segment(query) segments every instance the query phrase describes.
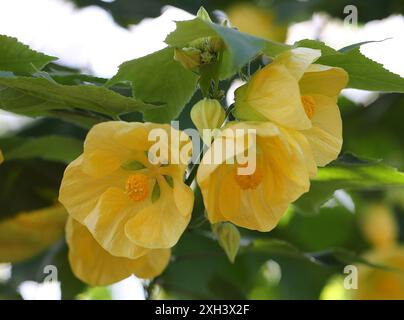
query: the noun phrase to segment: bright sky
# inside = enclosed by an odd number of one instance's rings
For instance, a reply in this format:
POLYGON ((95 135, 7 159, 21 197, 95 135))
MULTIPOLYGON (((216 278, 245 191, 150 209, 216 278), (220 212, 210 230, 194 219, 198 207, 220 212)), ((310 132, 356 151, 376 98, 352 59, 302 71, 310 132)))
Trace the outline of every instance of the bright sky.
MULTIPOLYGON (((142 56, 164 47, 164 40, 167 34, 175 28, 174 20, 184 20, 192 18, 192 15, 182 10, 171 7, 164 8, 162 15, 155 19, 145 19, 138 25, 125 29, 117 25, 109 14, 98 7, 90 7, 79 10, 75 9, 71 3, 60 0, 0 0, 0 33, 16 37, 21 41, 35 49, 60 58, 59 62, 68 66, 79 68, 86 72, 105 77, 112 77, 122 62, 142 56)), ((381 43, 369 44, 362 47, 362 52, 371 58, 384 64, 390 70, 404 77, 404 64, 402 63, 404 36, 404 16, 392 16, 383 20, 370 22, 359 28, 344 25, 340 20, 330 20, 323 15, 316 14, 311 20, 293 25, 288 32, 288 43, 307 38, 317 38, 338 49, 349 44, 369 40, 380 40, 392 37, 393 39, 381 43)), ((144 299, 142 284, 133 277, 113 286, 113 298, 144 299)), ((60 288, 56 285, 47 288, 29 281, 19 288, 26 299, 51 298, 60 299, 60 288)), ((6 131, 16 129, 28 120, 23 118, 0 112, 0 135, 6 131)), ((355 101, 360 102, 368 101, 375 95, 357 90, 347 90, 346 94, 355 101)), ((241 84, 240 80, 232 87, 232 91, 241 84)), ((232 96, 231 92, 227 97, 231 102, 232 96)))

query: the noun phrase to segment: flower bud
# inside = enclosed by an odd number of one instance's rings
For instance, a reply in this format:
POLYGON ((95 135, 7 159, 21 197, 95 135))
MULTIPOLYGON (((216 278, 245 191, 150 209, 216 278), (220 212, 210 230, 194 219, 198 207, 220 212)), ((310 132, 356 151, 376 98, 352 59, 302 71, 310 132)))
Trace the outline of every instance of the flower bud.
POLYGON ((190 114, 192 121, 202 137, 203 129, 215 129, 221 127, 225 119, 225 113, 220 104, 218 100, 205 98, 194 105, 192 109, 190 114))
POLYGON ((228 222, 220 223, 211 226, 213 231, 217 237, 219 244, 224 250, 230 261, 234 263, 236 257, 239 249, 240 241, 240 233, 236 226, 228 222))

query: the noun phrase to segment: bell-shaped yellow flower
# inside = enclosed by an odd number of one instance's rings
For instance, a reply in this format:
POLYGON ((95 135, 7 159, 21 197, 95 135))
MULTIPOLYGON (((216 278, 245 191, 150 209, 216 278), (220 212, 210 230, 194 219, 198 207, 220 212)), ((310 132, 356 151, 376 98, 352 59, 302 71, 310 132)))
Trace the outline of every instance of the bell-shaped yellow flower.
POLYGON ((398 237, 398 230, 395 219, 393 214, 390 210, 388 206, 382 203, 378 203, 376 204, 372 204, 368 206, 363 214, 360 225, 362 232, 372 246, 376 248, 387 248, 395 245, 398 237))
POLYGON ((30 258, 38 254, 48 248, 63 237, 67 216, 66 210, 59 204, 58 205, 46 208, 20 213, 14 217, 1 221, 0 226, 0 263, 7 262, 19 262, 30 258))
POLYGON ((236 107, 234 113, 238 119, 247 120, 268 120, 289 128, 300 130, 307 138, 310 144, 316 161, 319 166, 324 166, 338 156, 342 146, 342 123, 337 101, 340 91, 346 86, 348 79, 347 73, 342 69, 312 63, 321 56, 321 51, 305 48, 296 48, 281 54, 271 63, 253 75, 249 82, 236 90, 235 99, 236 107))
POLYGON ((316 166, 310 151, 310 147, 305 137, 297 131, 279 127, 269 122, 235 122, 227 125, 213 142, 210 148, 205 154, 199 167, 197 175, 197 180, 202 192, 205 206, 211 224, 223 221, 229 221, 239 226, 260 231, 269 231, 274 228, 290 204, 309 189, 310 182, 309 177, 316 175, 316 166), (247 154, 248 161, 243 163, 236 160, 241 155, 247 154), (249 170, 249 172, 241 172, 241 169, 249 170))
POLYGON ((358 266, 358 281, 356 290, 349 290, 352 295, 352 298, 360 300, 404 300, 404 247, 394 246, 387 249, 373 251, 364 256, 366 260, 375 264, 391 268, 391 270, 387 270, 361 265, 358 266))
POLYGON ((191 151, 192 146, 187 135, 169 126, 149 123, 128 123, 120 121, 112 121, 96 125, 90 131, 85 141, 83 154, 69 165, 65 172, 61 186, 59 199, 72 217, 87 228, 101 246, 112 255, 134 259, 143 255, 150 249, 167 248, 174 246, 190 221, 194 198, 193 192, 183 181, 187 159, 191 158, 189 152, 184 155, 183 150, 191 151), (157 142, 168 150, 161 149, 161 156, 152 151, 157 142), (154 161, 149 155, 163 157, 166 162, 154 161), (157 134, 168 137, 166 142, 162 137, 159 141, 157 134), (182 152, 183 159, 176 159, 178 152, 182 152))
POLYGON ((98 244, 86 227, 69 217, 66 227, 66 236, 69 247, 69 258, 70 264, 75 275, 83 281, 93 286, 109 285, 124 279, 133 274, 140 278, 152 278, 160 274, 168 264, 170 256, 170 249, 156 249, 150 250, 144 255, 136 259, 130 259, 123 257, 116 257, 112 255, 98 244))
POLYGON ((0 164, 4 161, 4 157, 1 150, 0 151, 0 164))
POLYGON ((248 3, 237 3, 226 10, 226 12, 232 25, 242 32, 250 34, 259 37, 280 42, 285 42, 287 31, 287 24, 277 21, 276 17, 270 10, 248 3))

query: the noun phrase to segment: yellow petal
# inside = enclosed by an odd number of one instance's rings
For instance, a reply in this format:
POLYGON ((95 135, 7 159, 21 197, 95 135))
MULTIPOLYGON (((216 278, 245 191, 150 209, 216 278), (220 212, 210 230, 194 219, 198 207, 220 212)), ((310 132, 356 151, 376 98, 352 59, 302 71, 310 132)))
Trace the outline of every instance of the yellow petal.
POLYGON ((265 119, 287 127, 299 130, 311 128, 311 122, 304 110, 301 99, 298 81, 288 70, 284 65, 271 63, 256 73, 254 75, 248 83, 236 90, 235 95, 235 109, 234 114, 239 119, 246 120, 250 120, 249 112, 259 113, 265 119))
MULTIPOLYGON (((238 226, 261 231, 268 231, 274 228, 290 204, 310 188, 310 175, 315 173, 315 164, 310 152, 309 144, 303 134, 295 131, 280 128, 270 134, 270 130, 259 130, 260 125, 256 123, 257 129, 257 166, 262 167, 263 179, 257 186, 241 188, 236 178, 236 165, 221 163, 213 171, 203 163, 199 166, 198 177, 198 183, 202 192, 208 216, 211 223, 216 223, 222 221, 230 221, 238 226)), ((254 124, 240 122, 231 126, 231 129, 244 127, 248 128, 254 124)), ((267 122, 261 125, 267 127, 267 122)))
POLYGON ((336 99, 343 88, 345 88, 347 84, 348 80, 348 75, 346 71, 340 68, 326 66, 317 64, 313 64, 308 68, 306 72, 301 79, 299 83, 302 95, 308 95, 319 94, 327 96, 336 99))
POLYGON ((322 51, 308 48, 297 48, 290 50, 286 51, 276 57, 272 64, 275 65, 283 65, 298 82, 311 64, 321 56, 321 52, 322 51))
POLYGON ((4 161, 4 157, 1 150, 0 151, 0 164, 4 161))
POLYGON ((150 250, 144 255, 136 259, 131 259, 113 256, 105 250, 98 244, 85 227, 76 221, 70 218, 66 227, 66 236, 69 247, 69 259, 73 272, 78 278, 92 286, 108 285, 124 279, 133 274, 141 278, 151 278, 160 274, 166 267, 169 261, 170 254, 170 250, 165 249, 155 250, 150 250))
MULTIPOLYGON (((201 165, 198 170, 199 175, 199 170, 206 171, 200 175, 206 177, 198 179, 197 180, 203 195, 203 199, 209 221, 213 224, 223 221, 226 221, 226 218, 221 215, 219 207, 219 202, 217 199, 225 170, 222 170, 222 168, 226 168, 226 166, 219 166, 216 171, 213 171, 207 174, 208 170, 204 170, 207 165, 201 165)), ((231 204, 237 205, 237 200, 231 204)))
POLYGON ((134 244, 125 234, 125 224, 140 210, 150 205, 150 200, 137 203, 129 199, 122 189, 116 188, 109 188, 101 196, 96 206, 82 222, 89 230, 100 245, 114 256, 125 257, 134 259, 145 254, 147 250, 134 244))
MULTIPOLYGON (((137 246, 128 240, 124 234, 124 223, 133 215, 138 211, 134 206, 136 203, 132 201, 123 193, 122 189, 125 185, 128 173, 119 171, 110 176, 99 178, 94 178, 84 173, 81 168, 82 160, 81 156, 67 167, 61 186, 59 196, 59 200, 65 207, 72 217, 89 228, 99 243, 116 256, 123 256, 134 258, 142 254, 144 249, 137 246)), ((143 206, 147 202, 142 202, 143 206)))
POLYGON ((174 189, 173 191, 175 203, 179 211, 183 216, 187 216, 191 215, 193 209, 194 201, 194 194, 191 188, 183 182, 183 180, 175 177, 174 180, 174 189))
POLYGON ((256 136, 265 137, 277 136, 280 132, 277 126, 269 122, 255 122, 250 121, 246 122, 231 122, 222 130, 220 135, 216 137, 211 146, 205 153, 201 162, 204 166, 199 166, 197 177, 198 184, 203 184, 204 180, 208 179, 212 173, 217 169, 219 165, 226 163, 230 160, 238 156, 238 154, 245 153, 246 150, 255 146, 252 145, 256 137, 256 136))
POLYGON ((223 180, 220 191, 221 194, 219 199, 220 213, 225 217, 225 221, 230 221, 235 224, 242 227, 254 230, 265 231, 269 231, 275 227, 283 213, 284 212, 279 210, 273 211, 274 207, 270 206, 268 199, 268 195, 266 195, 262 184, 256 190, 243 190, 234 182, 234 172, 230 171, 223 180))
POLYGON ((27 259, 36 255, 50 246, 63 237, 67 215, 65 209, 59 205, 53 207, 37 210, 31 212, 21 213, 15 217, 5 220, 0 223, 0 262, 18 262, 27 259))
POLYGON ((78 221, 83 222, 84 220, 95 207, 101 195, 110 187, 120 187, 124 186, 127 178, 127 173, 123 172, 118 172, 114 175, 100 178, 94 178, 83 172, 82 168, 83 156, 80 156, 66 168, 59 192, 59 200, 65 207, 69 213, 78 221))
POLYGON ((122 163, 129 157, 129 150, 120 144, 117 138, 122 131, 125 132, 132 126, 127 123, 119 121, 111 121, 109 122, 105 122, 95 125, 89 132, 84 143, 83 162, 83 168, 84 172, 95 177, 102 177, 107 175, 119 168, 122 163))
POLYGON ((320 95, 313 95, 315 102, 315 110, 312 119, 311 118, 313 127, 311 129, 302 131, 308 140, 310 144, 314 157, 318 166, 324 166, 337 158, 341 150, 343 140, 342 135, 342 122, 340 112, 338 107, 334 100, 335 99, 320 95))
POLYGON ((361 265, 357 265, 358 285, 357 290, 349 290, 353 299, 358 300, 404 300, 404 248, 398 245, 380 250, 374 250, 365 254, 363 257, 368 261, 377 265, 385 266, 393 270, 387 270, 361 265))
POLYGON ((394 246, 397 241, 398 235, 398 227, 396 220, 392 211, 387 204, 379 203, 374 203, 369 205, 368 205, 361 216, 360 225, 359 225, 363 234, 368 241, 373 247, 382 249, 386 249, 390 247, 394 246))
POLYGON ((304 160, 307 169, 309 173, 310 178, 314 178, 317 174, 317 168, 316 163, 309 140, 307 138, 305 135, 298 131, 285 129, 281 129, 282 135, 287 141, 287 143, 291 145, 293 149, 298 150, 304 160))
POLYGON ((175 191, 168 185, 164 178, 159 177, 160 196, 158 200, 154 203, 141 210, 128 221, 125 226, 125 232, 127 237, 134 243, 139 246, 152 249, 159 248, 170 248, 175 245, 186 228, 191 218, 191 214, 185 216, 177 206, 174 196, 175 191))

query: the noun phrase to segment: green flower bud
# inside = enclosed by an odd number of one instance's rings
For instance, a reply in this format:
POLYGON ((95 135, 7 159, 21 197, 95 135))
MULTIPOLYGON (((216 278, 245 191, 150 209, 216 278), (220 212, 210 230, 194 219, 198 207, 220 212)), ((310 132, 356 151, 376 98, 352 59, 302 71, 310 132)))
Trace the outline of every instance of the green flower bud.
POLYGON ((217 237, 219 244, 224 250, 230 261, 234 263, 236 257, 239 249, 240 241, 240 233, 236 226, 227 222, 219 223, 212 226, 213 231, 217 237))
POLYGON ((190 114, 192 121, 202 136, 203 129, 215 129, 221 127, 225 119, 225 113, 218 100, 205 98, 201 100, 193 106, 190 114))

